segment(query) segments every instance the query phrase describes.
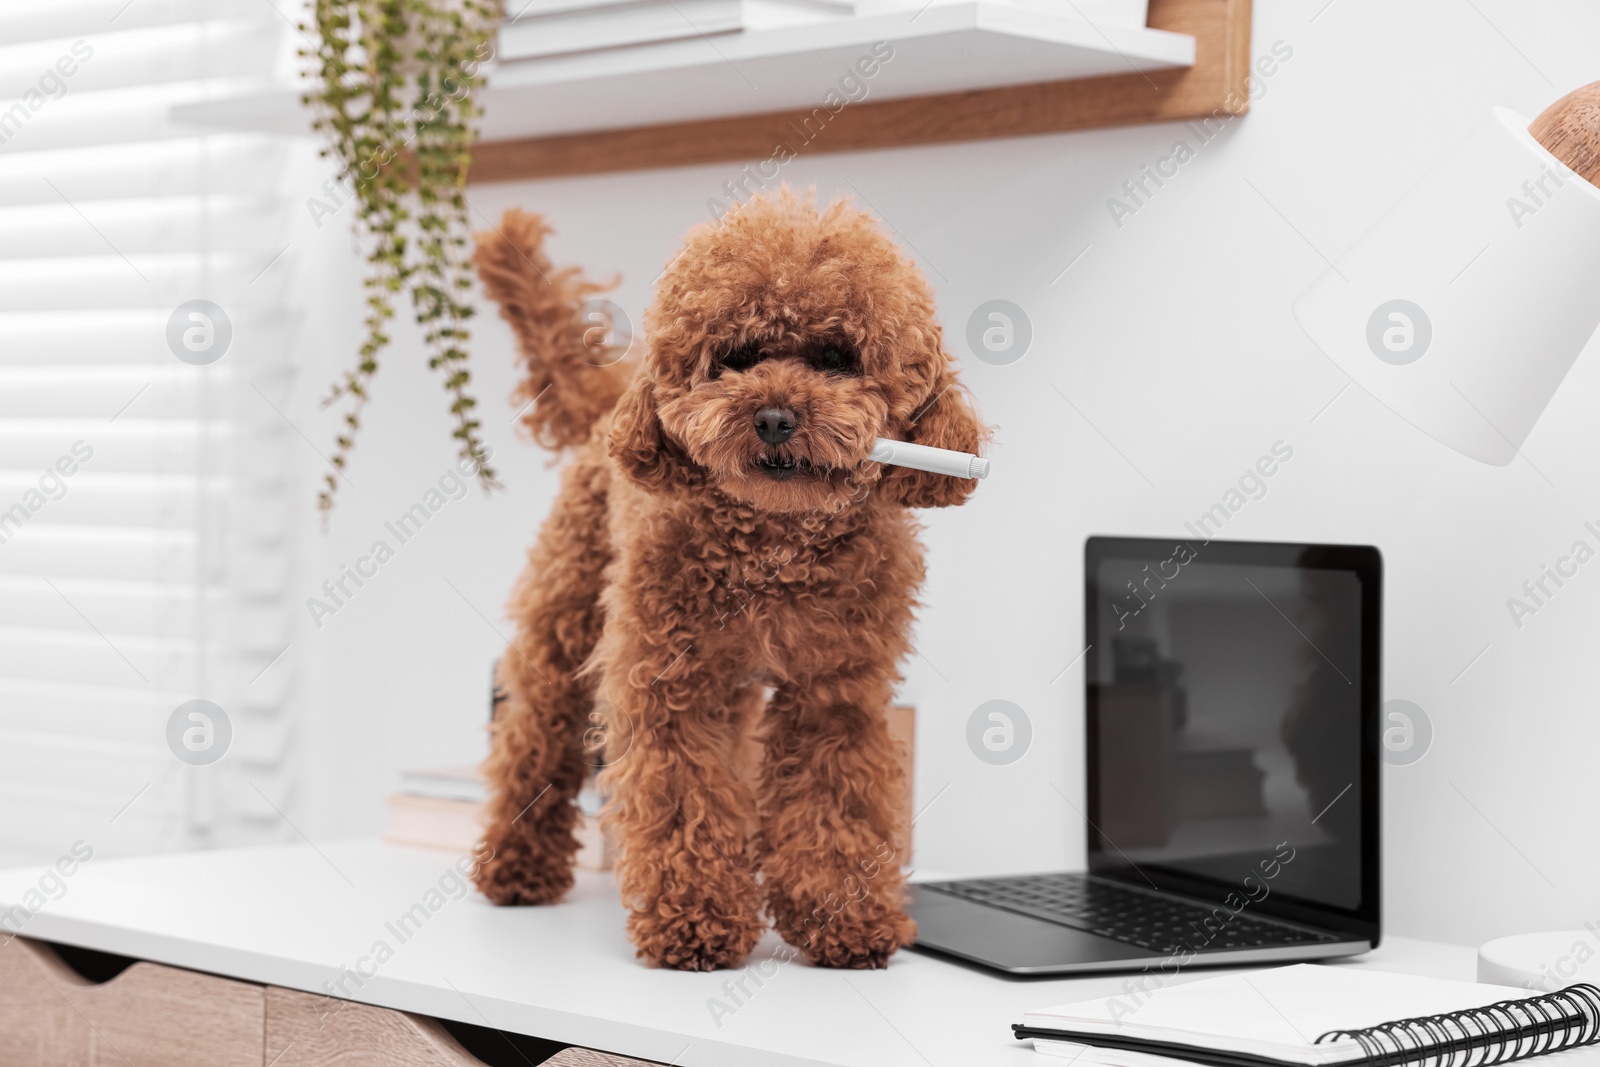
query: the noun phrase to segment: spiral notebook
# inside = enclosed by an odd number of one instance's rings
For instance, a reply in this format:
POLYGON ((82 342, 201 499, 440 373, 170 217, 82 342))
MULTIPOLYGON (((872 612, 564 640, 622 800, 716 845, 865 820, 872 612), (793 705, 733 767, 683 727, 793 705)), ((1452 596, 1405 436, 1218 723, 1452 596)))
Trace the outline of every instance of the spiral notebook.
POLYGON ((1540 996, 1518 988, 1441 980, 1348 967, 1303 964, 1155 988, 1153 976, 1140 976, 1149 992, 1120 994, 1028 1013, 1013 1029, 1017 1038, 1034 1040, 1036 1051, 1087 1067, 1175 1067, 1175 1060, 1220 1067, 1482 1067, 1595 1043, 1600 1037, 1600 989, 1584 984, 1540 996))

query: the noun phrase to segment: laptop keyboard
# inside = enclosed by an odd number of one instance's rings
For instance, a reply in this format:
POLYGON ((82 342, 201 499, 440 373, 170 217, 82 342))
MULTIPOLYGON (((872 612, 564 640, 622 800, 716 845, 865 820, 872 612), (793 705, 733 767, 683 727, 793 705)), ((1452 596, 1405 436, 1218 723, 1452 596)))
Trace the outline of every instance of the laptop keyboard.
POLYGON ((1141 890, 1089 876, 1063 873, 1002 878, 923 883, 925 888, 1097 934, 1145 949, 1166 953, 1184 946, 1196 951, 1235 950, 1337 941, 1334 936, 1248 915, 1248 908, 1229 918, 1227 910, 1141 890))

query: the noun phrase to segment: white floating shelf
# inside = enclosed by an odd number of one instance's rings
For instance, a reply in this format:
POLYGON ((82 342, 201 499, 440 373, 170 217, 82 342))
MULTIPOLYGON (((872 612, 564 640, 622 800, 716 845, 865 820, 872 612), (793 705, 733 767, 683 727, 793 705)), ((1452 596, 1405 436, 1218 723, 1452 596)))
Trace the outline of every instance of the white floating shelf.
MULTIPOLYGON (((863 83, 869 101, 1193 66, 1196 42, 1192 36, 1021 7, 999 0, 956 0, 914 10, 836 18, 805 24, 732 32, 609 50, 525 59, 516 58, 515 35, 502 32, 502 50, 479 97, 484 107, 483 139, 493 141, 633 127, 747 114, 821 108, 830 91, 843 95, 840 83, 880 40, 891 44, 894 57, 863 83)), ((297 92, 281 91, 176 107, 173 119, 205 127, 303 133, 309 126, 297 92)))

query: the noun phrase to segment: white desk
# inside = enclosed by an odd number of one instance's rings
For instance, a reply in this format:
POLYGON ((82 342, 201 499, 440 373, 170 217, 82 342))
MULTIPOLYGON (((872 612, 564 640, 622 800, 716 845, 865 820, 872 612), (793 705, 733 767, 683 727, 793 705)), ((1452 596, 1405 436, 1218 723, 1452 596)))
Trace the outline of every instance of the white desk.
MULTIPOLYGON (((474 893, 443 904, 404 942, 388 927, 433 889, 456 858, 447 853, 354 841, 167 855, 125 860, 91 860, 65 881, 65 892, 39 910, 21 934, 255 982, 316 992, 383 941, 395 952, 360 989, 350 982, 354 1000, 689 1067, 749 1067, 753 1064, 844 1067, 1036 1067, 1036 1054, 1010 1037, 1009 1025, 1031 1008, 1110 994, 1120 989, 1123 977, 1012 981, 913 952, 900 952, 883 972, 831 971, 773 959, 779 943, 771 934, 751 959, 777 969, 729 1014, 717 1020, 707 1003, 714 997, 734 1006, 725 988, 746 971, 699 974, 650 969, 636 960, 624 934, 624 913, 609 875, 583 872, 567 903, 543 908, 493 908, 474 893)), ((1475 976, 1472 948, 1394 938, 1376 952, 1339 964, 1470 980, 1475 976)), ((42 870, 0 870, 0 914, 38 885, 42 870)))

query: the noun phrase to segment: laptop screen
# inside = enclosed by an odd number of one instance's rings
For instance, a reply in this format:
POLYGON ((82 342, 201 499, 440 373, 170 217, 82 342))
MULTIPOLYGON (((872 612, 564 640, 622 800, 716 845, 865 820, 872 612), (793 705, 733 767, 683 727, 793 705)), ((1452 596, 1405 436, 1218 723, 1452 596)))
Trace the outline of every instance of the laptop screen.
POLYGON ((1377 550, 1351 547, 1091 538, 1086 553, 1088 651, 1085 655, 1090 869, 1175 888, 1271 894, 1354 915, 1376 912, 1376 822, 1377 637, 1380 569, 1377 550))

